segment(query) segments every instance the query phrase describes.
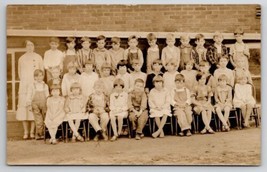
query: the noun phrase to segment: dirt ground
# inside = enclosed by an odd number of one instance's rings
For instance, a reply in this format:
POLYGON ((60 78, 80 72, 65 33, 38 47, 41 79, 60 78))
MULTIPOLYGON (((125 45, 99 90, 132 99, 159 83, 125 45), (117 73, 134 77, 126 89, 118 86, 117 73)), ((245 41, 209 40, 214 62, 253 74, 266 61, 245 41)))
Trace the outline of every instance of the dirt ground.
POLYGON ((42 141, 29 140, 25 141, 21 140, 11 140, 7 141, 7 163, 10 165, 27 165, 31 164, 36 165, 62 165, 66 164, 71 165, 142 165, 261 165, 261 128, 254 128, 239 130, 233 130, 228 133, 220 132, 213 135, 204 135, 196 134, 190 137, 166 136, 163 138, 154 139, 150 137, 146 137, 138 141, 134 139, 125 138, 121 138, 115 142, 106 142, 102 141, 98 142, 91 141, 82 143, 65 143, 61 142, 56 145, 51 145, 42 141))

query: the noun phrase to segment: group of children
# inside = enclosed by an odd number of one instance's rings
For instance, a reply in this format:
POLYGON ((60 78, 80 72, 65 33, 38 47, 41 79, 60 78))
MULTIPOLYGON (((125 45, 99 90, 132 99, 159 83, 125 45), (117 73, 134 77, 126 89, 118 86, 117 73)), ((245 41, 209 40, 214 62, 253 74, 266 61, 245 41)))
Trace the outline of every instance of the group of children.
POLYGON ((192 114, 201 115, 204 125, 200 133, 215 133, 210 126, 212 112, 216 113, 223 125, 223 131, 230 131, 229 115, 232 108, 240 108, 242 113, 244 127, 249 127, 249 118, 255 103, 252 93, 252 81, 248 66, 249 51, 247 45, 242 42, 244 31, 239 29, 234 33, 237 41, 228 53, 226 46, 222 44, 223 35, 216 31, 213 37, 214 44, 205 49, 205 37, 201 34, 197 34, 195 39, 196 47, 189 45, 190 38, 187 34, 180 37, 181 47, 175 47, 175 34, 167 34, 166 39, 167 46, 162 50, 161 56, 157 43, 157 38, 155 34, 151 33, 147 35, 148 46, 146 61, 138 45, 138 37, 130 36, 128 40, 129 48, 125 50, 120 47, 120 38, 116 37, 111 38, 112 48, 108 50, 105 47, 105 37, 101 35, 97 37, 97 48, 90 50, 91 40, 87 37, 82 37, 81 42, 82 48, 77 51, 75 49, 75 38, 69 37, 66 41, 67 49, 64 53, 57 49, 59 42, 59 38, 51 38, 50 43, 51 49, 45 52, 44 59, 45 72, 38 69, 34 71, 34 83, 29 89, 27 100, 27 105, 37 117, 35 119, 37 139, 43 137, 44 124, 48 129, 51 136, 50 142, 55 145, 57 128, 64 121, 68 121, 73 134, 72 141, 85 141, 78 131, 81 120, 87 119, 96 132, 94 140, 98 141, 100 137, 107 141, 107 126, 110 121, 113 132, 112 142, 116 140, 123 134, 123 118, 129 118, 136 139, 140 140, 144 136, 143 129, 147 122, 148 118, 154 118, 158 129, 151 134, 153 138, 164 137, 163 129, 168 117, 175 116, 180 128, 179 136, 191 136, 192 114), (146 66, 146 73, 140 70, 145 62, 146 66), (46 73, 47 83, 43 81, 46 73))

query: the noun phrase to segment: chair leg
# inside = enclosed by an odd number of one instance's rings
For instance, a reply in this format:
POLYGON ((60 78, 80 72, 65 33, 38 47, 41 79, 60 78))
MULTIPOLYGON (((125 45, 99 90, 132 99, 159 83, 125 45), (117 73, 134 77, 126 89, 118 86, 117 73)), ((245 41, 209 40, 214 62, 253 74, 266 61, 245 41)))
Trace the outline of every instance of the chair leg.
POLYGON ((68 139, 68 122, 66 122, 65 134, 65 138, 66 142, 70 141, 68 139))
POLYGON ((240 127, 238 114, 236 109, 235 111, 235 115, 237 128, 238 130, 241 129, 240 127))
POLYGON ((62 123, 61 125, 61 130, 62 138, 63 142, 65 142, 64 133, 64 128, 62 123))
POLYGON ((127 116, 126 122, 127 120, 127 126, 129 133, 128 134, 129 136, 127 137, 132 138, 132 133, 130 125, 130 121, 128 117, 127 116))
POLYGON ((168 118, 170 118, 171 131, 171 135, 174 135, 173 127, 173 123, 172 116, 168 118))
POLYGON ((87 141, 91 140, 90 139, 90 123, 88 119, 87 132, 87 141))

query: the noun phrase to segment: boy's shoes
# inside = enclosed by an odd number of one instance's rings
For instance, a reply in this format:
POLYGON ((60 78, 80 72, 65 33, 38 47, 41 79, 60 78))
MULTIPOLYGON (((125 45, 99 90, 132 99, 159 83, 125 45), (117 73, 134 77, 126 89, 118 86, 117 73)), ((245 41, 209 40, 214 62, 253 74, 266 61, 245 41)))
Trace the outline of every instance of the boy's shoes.
POLYGON ((84 138, 82 136, 78 135, 77 138, 78 141, 83 142, 84 142, 84 138))
POLYGON ((140 134, 136 133, 135 139, 138 140, 140 140, 141 139, 140 134))
POLYGON ((204 134, 208 133, 207 132, 207 129, 205 128, 199 133, 204 134))
POLYGON ((44 136, 36 135, 35 138, 35 140, 40 140, 44 139, 44 136))
POLYGON ((190 130, 187 130, 186 136, 191 136, 192 134, 190 130))
POLYGON ((99 139, 99 134, 96 134, 96 135, 93 140, 97 142, 99 139))
POLYGON ((28 134, 24 134, 23 138, 24 140, 28 139, 28 134))
POLYGON ((114 135, 110 140, 110 141, 114 141, 117 140, 118 136, 116 136, 114 135))
POLYGON ((140 137, 143 138, 144 136, 143 132, 142 134, 141 132, 140 137))
POLYGON ((210 127, 208 130, 209 135, 210 134, 215 134, 215 133, 210 127))
POLYGON ((34 139, 35 138, 35 134, 33 133, 30 134, 30 139, 34 139))
POLYGON ((182 131, 177 134, 180 136, 184 136, 184 133, 182 131))
POLYGON ((104 141, 108 141, 108 137, 105 132, 102 132, 102 136, 104 140, 104 141))

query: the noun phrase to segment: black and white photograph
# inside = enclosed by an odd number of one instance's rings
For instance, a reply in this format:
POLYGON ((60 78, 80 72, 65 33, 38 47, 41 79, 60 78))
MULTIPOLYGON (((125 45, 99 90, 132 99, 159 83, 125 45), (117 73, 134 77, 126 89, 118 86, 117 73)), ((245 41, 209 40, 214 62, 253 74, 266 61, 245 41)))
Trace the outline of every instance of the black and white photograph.
POLYGON ((6 5, 6 132, 6 165, 170 165, 184 165, 257 166, 261 165, 261 24, 261 5, 257 4, 116 4, 109 5, 101 4, 44 4, 40 5, 20 4, 6 5))

